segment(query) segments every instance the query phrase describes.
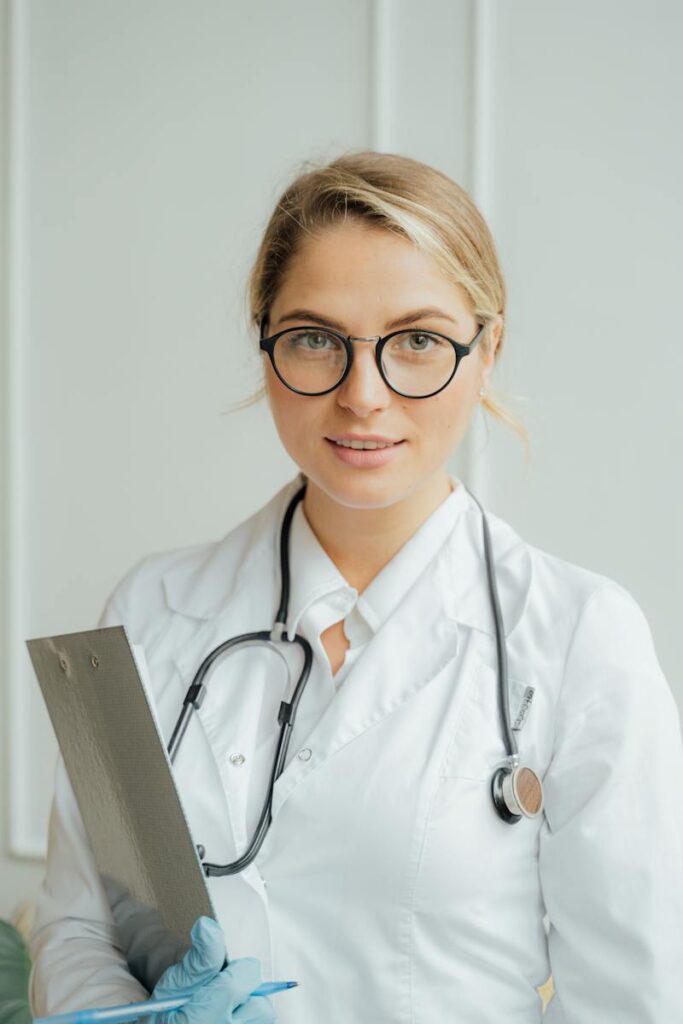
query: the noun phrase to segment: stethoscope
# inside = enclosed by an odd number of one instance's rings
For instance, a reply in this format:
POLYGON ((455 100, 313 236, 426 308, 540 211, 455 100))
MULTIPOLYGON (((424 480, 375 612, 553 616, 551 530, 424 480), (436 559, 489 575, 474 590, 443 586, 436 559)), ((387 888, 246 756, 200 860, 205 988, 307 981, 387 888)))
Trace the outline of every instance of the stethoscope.
MULTIPOLYGON (((204 658, 189 687, 168 745, 169 759, 173 762, 188 725, 191 712, 200 708, 206 692, 206 676, 217 660, 223 655, 242 647, 266 645, 283 659, 291 685, 291 676, 287 659, 276 645, 285 642, 297 642, 303 650, 304 663, 290 702, 281 701, 278 716, 280 731, 266 798, 253 837, 246 850, 236 861, 224 866, 203 861, 205 850, 199 843, 197 848, 206 877, 235 874, 245 869, 257 855, 270 825, 274 785, 283 770, 299 703, 312 668, 313 655, 310 643, 298 633, 292 639, 286 636, 290 583, 289 560, 289 540, 291 524, 296 506, 305 496, 307 480, 290 501, 283 518, 280 539, 281 600, 272 629, 243 634, 222 642, 204 658)), ((496 768, 490 786, 495 809, 503 821, 515 825, 522 817, 535 818, 543 811, 543 792, 541 780, 530 768, 520 765, 518 749, 510 722, 506 644, 494 570, 489 529, 484 509, 474 495, 466 488, 482 512, 483 536, 490 596, 495 621, 501 718, 503 734, 508 755, 503 764, 496 768)))

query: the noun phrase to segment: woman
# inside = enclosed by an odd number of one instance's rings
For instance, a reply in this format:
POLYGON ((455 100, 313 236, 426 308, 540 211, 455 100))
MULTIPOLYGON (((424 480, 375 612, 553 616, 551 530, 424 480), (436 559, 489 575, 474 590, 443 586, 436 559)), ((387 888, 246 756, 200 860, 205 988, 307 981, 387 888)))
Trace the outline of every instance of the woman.
MULTIPOLYGON (((680 797, 683 755, 678 710, 657 659, 648 623, 635 599, 619 583, 535 548, 498 516, 487 514, 507 661, 509 708, 521 762, 544 787, 517 816, 494 802, 492 780, 510 752, 502 726, 496 625, 487 574, 481 506, 447 467, 479 403, 512 423, 488 390, 504 334, 505 289, 491 234, 466 192, 439 172, 407 158, 367 152, 351 154, 302 174, 283 194, 266 229, 250 281, 251 319, 260 329, 266 393, 281 441, 301 473, 220 541, 147 557, 127 574, 108 602, 101 625, 123 624, 147 660, 157 714, 168 743, 196 668, 226 638, 267 628, 276 621, 283 579, 278 546, 286 510, 291 509, 289 601, 277 650, 254 646, 215 661, 202 706, 192 710, 173 765, 195 839, 207 865, 235 863, 255 837, 278 741, 280 703, 292 701, 281 659, 298 679, 306 640, 312 651, 311 673, 299 705, 284 769, 274 783, 270 826, 245 870, 207 879, 223 935, 199 936, 189 958, 165 980, 165 993, 192 982, 197 993, 182 1012, 190 1021, 279 1020, 285 1023, 463 1021, 530 1024, 543 1015, 539 990, 552 971, 555 993, 544 1018, 551 1023, 660 1024, 682 1018, 676 973, 683 962, 683 816, 680 797), (260 979, 296 979, 301 986, 270 1000, 248 996, 260 979), (221 973, 224 935, 235 975, 221 973)), ((60 763, 51 826, 49 861, 32 944, 34 1009, 42 1012, 143 998, 116 944, 71 789, 60 763)))

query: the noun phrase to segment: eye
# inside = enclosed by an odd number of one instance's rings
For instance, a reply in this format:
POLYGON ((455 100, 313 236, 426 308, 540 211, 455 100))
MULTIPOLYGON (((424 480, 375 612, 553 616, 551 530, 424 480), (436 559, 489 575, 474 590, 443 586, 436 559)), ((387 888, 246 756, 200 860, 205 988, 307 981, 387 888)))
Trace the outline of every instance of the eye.
POLYGON ((440 350, 448 350, 448 342, 429 332, 414 330, 402 332, 391 339, 390 345, 394 351, 399 350, 406 354, 434 353, 440 350))
POLYGON ((338 348, 339 342, 336 337, 323 330, 319 330, 314 328, 302 328, 291 333, 285 336, 288 345, 294 348, 298 348, 307 351, 319 351, 330 345, 338 348))
POLYGON ((447 340, 427 331, 409 330, 393 336, 389 341, 383 353, 383 358, 409 360, 414 364, 419 357, 420 365, 442 361, 450 363, 454 357, 454 351, 451 345, 447 340))
POLYGON ((430 343, 433 345, 437 344, 438 340, 428 333, 420 332, 410 332, 407 337, 411 345, 412 345, 418 350, 424 350, 428 347, 430 343))

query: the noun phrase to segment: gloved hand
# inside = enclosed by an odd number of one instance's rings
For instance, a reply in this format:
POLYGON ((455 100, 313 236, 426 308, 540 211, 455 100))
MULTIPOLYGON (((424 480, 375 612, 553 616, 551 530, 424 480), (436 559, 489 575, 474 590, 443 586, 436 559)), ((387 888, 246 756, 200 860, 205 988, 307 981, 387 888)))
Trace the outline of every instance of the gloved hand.
POLYGON ((152 998, 171 998, 191 992, 191 997, 185 1005, 174 1011, 153 1015, 154 1024, 231 1024, 236 1021, 245 1024, 273 1024, 277 1019, 271 1001, 265 996, 250 997, 250 993, 262 983, 260 962, 257 958, 249 957, 235 959, 222 971, 226 953, 222 929, 212 918, 199 917, 191 930, 192 946, 180 962, 169 967, 159 979, 152 993, 152 998))

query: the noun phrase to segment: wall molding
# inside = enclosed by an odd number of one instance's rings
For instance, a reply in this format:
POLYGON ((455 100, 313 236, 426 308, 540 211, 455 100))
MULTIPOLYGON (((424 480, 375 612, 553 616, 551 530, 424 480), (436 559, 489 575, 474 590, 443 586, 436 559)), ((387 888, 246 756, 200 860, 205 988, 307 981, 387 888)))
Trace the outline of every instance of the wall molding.
MULTIPOLYGON (((496 0, 470 0, 471 39, 470 124, 470 179, 468 191, 491 227, 493 219, 495 140, 495 78, 496 0)), ((398 20, 401 8, 397 0, 372 0, 370 21, 371 95, 370 143, 372 148, 384 152, 401 152, 402 147, 398 138, 398 20)), ((464 476, 468 485, 484 502, 491 489, 491 456, 484 450, 487 439, 487 424, 483 410, 477 409, 461 449, 464 476)))
POLYGON ((5 439, 4 468, 6 497, 4 523, 4 671, 5 699, 8 711, 5 722, 6 792, 6 851, 10 856, 27 860, 41 859, 45 856, 46 838, 31 831, 31 811, 32 804, 30 760, 32 755, 30 694, 34 685, 24 641, 29 622, 28 551, 28 470, 27 357, 30 333, 29 312, 29 109, 29 5, 23 0, 8 0, 7 121, 5 165, 7 174, 6 199, 7 221, 5 279, 6 310, 5 329, 5 439))
MULTIPOLYGON (((470 89, 471 97, 470 122, 470 195, 482 213, 494 234, 495 115, 495 84, 496 0, 471 0, 471 46, 472 56, 470 89)), ((485 449, 488 436, 486 413, 479 406, 468 433, 468 443, 464 453, 468 485, 486 506, 492 491, 492 461, 490 451, 485 449)))
POLYGON ((370 145, 372 149, 384 152, 395 151, 397 143, 396 134, 396 101, 397 97, 396 76, 396 52, 398 47, 396 18, 397 4, 392 0, 372 0, 370 14, 371 93, 370 100, 370 145))
MULTIPOLYGON (((5 696, 8 712, 5 723, 6 853, 20 859, 33 860, 45 857, 46 836, 37 834, 31 823, 31 695, 34 685, 24 641, 29 627, 28 546, 28 443, 27 360, 30 338, 30 306, 29 253, 30 197, 29 193, 30 37, 29 4, 23 0, 8 0, 8 45, 6 165, 7 238, 5 280, 6 299, 5 330, 5 465, 6 497, 4 528, 4 662, 5 696)), ((495 22, 495 0, 470 0, 472 41, 469 192, 490 224, 493 217, 495 22)), ((368 49, 371 63, 369 111, 371 149, 400 152, 398 83, 400 4, 393 0, 371 0, 368 49)), ((484 447, 487 431, 481 414, 475 416, 462 451, 466 482, 484 501, 490 486, 490 458, 486 455, 474 455, 484 447)))

